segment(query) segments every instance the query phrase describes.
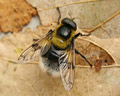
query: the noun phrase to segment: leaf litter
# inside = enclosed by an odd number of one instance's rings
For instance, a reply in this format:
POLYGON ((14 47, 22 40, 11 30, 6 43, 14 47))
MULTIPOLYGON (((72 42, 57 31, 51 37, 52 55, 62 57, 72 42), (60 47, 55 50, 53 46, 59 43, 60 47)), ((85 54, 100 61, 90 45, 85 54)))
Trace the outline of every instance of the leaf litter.
POLYGON ((37 12, 35 8, 34 8, 30 5, 24 0, 9 0, 11 1, 5 0, 0 0, 0 32, 6 32, 4 33, 12 32, 16 32, 21 31, 23 27, 29 23, 32 17, 37 15, 37 12))
MULTIPOLYGON (((120 39, 119 37, 113 38, 109 37, 104 39, 94 34, 97 33, 101 33, 101 28, 103 32, 103 25, 102 27, 94 31, 90 37, 78 38, 76 41, 76 47, 88 57, 94 64, 99 63, 97 60, 102 60, 102 64, 105 66, 98 66, 94 68, 101 67, 103 68, 101 68, 95 69, 99 71, 100 72, 96 72, 93 67, 92 69, 87 66, 83 60, 82 62, 82 58, 77 60, 76 59, 78 65, 76 66, 75 73, 75 82, 73 88, 70 92, 66 92, 64 89, 60 78, 53 78, 47 74, 42 72, 39 68, 37 64, 29 64, 23 65, 15 64, 11 62, 7 61, 10 59, 11 61, 14 60, 16 61, 18 56, 16 52, 16 49, 24 49, 28 47, 32 42, 32 39, 37 37, 39 36, 40 37, 44 34, 48 32, 48 30, 52 28, 53 30, 56 26, 52 27, 46 24, 46 26, 42 26, 35 29, 34 31, 30 32, 30 30, 29 29, 25 30, 25 33, 19 33, 4 37, 0 42, 1 50, 0 55, 1 59, 0 60, 1 64, 0 65, 1 75, 0 79, 1 83, 0 91, 1 91, 0 95, 3 96, 8 96, 11 92, 13 96, 15 96, 19 94, 19 96, 24 96, 22 95, 29 96, 52 96, 58 96, 65 95, 72 96, 70 95, 81 96, 99 96, 103 95, 108 96, 118 96, 120 95, 119 91, 120 87, 120 81, 119 83, 120 77, 119 75, 120 71, 120 67, 119 69, 120 64, 120 60, 118 55, 115 54, 119 53, 120 44, 118 46, 120 39), (91 51, 95 53, 95 57, 92 52, 90 54, 91 51), (106 60, 109 63, 105 64, 106 60), (3 58, 7 58, 6 60, 3 58), (112 67, 108 67, 112 65, 112 67), (80 43, 83 42, 85 43, 80 43), (105 59, 107 58, 108 60, 105 59)), ((110 21, 105 24, 104 25, 106 30, 110 30, 106 28, 109 26, 114 29, 115 28, 109 25, 111 23, 116 23, 117 26, 119 24, 117 20, 119 19, 119 15, 118 15, 110 21)), ((75 56, 78 58, 80 56, 75 56)))

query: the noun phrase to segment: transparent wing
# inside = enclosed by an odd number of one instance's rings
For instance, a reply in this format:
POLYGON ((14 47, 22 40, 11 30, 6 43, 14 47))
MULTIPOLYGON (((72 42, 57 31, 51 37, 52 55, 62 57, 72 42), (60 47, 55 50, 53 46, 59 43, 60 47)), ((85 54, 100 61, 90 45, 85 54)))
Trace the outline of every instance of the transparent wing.
POLYGON ((70 49, 66 50, 66 51, 62 56, 61 55, 59 59, 60 69, 60 73, 63 84, 65 89, 69 91, 72 87, 74 82, 74 72, 75 58, 75 53, 74 46, 71 46, 70 49))
POLYGON ((18 60, 20 63, 25 63, 35 59, 41 55, 44 55, 49 49, 51 45, 51 39, 50 41, 51 37, 51 32, 48 32, 47 34, 37 41, 35 42, 25 50, 23 52, 19 57, 18 60))

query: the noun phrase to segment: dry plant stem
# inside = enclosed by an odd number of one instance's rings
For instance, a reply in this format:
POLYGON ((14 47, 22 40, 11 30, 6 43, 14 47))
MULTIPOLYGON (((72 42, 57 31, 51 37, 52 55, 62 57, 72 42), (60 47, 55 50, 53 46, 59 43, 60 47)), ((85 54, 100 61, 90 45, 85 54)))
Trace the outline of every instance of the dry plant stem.
MULTIPOLYGON (((115 67, 120 68, 120 65, 116 64, 112 65, 102 66, 102 68, 111 68, 115 67)), ((90 68, 90 66, 85 66, 79 65, 75 65, 76 68, 90 68)), ((91 69, 95 67, 93 65, 93 67, 91 69)))
POLYGON ((91 33, 95 30, 101 27, 106 23, 119 14, 120 14, 120 11, 117 12, 106 20, 95 27, 90 30, 84 29, 82 30, 89 33, 91 33))
MULTIPOLYGON (((4 60, 15 64, 18 64, 18 61, 16 60, 5 57, 0 57, 4 60)), ((28 64, 39 64, 36 62, 28 62, 30 63, 25 63, 28 64)))
POLYGON ((0 57, 2 59, 6 61, 14 63, 18 63, 16 60, 10 59, 6 57, 0 57))
POLYGON ((41 11, 43 11, 53 9, 59 7, 69 6, 70 5, 83 3, 93 2, 100 1, 104 1, 102 0, 89 0, 85 1, 81 1, 69 3, 63 5, 59 5, 52 7, 48 8, 44 8, 40 10, 38 8, 38 12, 41 11))
MULTIPOLYGON (((4 57, 1 58, 7 61, 13 63, 17 63, 15 64, 19 63, 15 60, 4 57)), ((116 64, 112 65, 104 66, 101 67, 104 68, 109 68, 116 67, 120 67, 120 65, 116 64)), ((87 66, 75 65, 76 68, 90 68, 90 66, 87 66)), ((26 63, 29 64, 38 64, 38 62, 32 62, 30 63, 26 63)), ((94 68, 94 67, 93 66, 93 68, 94 68)))

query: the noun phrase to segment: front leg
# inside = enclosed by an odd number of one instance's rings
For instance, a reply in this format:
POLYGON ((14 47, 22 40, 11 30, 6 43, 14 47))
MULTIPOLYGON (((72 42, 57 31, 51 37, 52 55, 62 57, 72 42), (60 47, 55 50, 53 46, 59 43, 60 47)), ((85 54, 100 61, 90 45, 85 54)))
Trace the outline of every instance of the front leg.
POLYGON ((52 34, 54 32, 51 28, 48 32, 49 35, 49 33, 52 34))
POLYGON ((75 39, 79 36, 90 36, 92 34, 88 33, 90 34, 83 34, 79 32, 80 33, 78 33, 75 35, 74 36, 72 39, 72 41, 73 43, 75 39))

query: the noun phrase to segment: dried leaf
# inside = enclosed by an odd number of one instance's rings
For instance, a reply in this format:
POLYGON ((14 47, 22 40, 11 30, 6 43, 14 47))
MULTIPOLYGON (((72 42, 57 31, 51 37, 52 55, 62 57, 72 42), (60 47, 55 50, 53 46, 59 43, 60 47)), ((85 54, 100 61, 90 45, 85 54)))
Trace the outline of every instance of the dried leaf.
MULTIPOLYGON (((77 40, 76 41, 76 45, 75 43, 76 47, 76 50, 77 48, 79 52, 87 58, 92 65, 95 65, 97 62, 97 60, 102 60, 101 65, 102 63, 102 67, 103 66, 111 65, 115 63, 113 59, 109 54, 110 53, 108 53, 103 49, 98 46, 97 46, 90 42, 80 39, 79 39, 77 40)), ((88 67, 88 63, 86 62, 85 61, 83 58, 78 55, 76 57, 76 63, 77 65, 81 65, 86 66, 87 65, 88 67)))
POLYGON ((96 60, 96 63, 94 64, 96 72, 99 72, 101 70, 102 64, 102 60, 96 60))
MULTIPOLYGON (((65 91, 64 86, 63 88, 62 82, 60 78, 54 78, 52 77, 48 74, 41 71, 38 65, 39 64, 29 64, 21 65, 16 63, 18 56, 15 50, 19 48, 23 49, 27 48, 33 41, 31 40, 34 38, 42 37, 45 33, 47 33, 49 29, 53 29, 56 27, 45 26, 41 26, 32 32, 28 29, 23 33, 18 33, 13 35, 9 35, 3 38, 0 42, 0 90, 0 96, 9 96, 7 95, 11 94, 14 96, 25 96, 23 95, 30 96, 57 96, 70 95, 81 96, 79 95, 86 96, 96 96, 97 93, 98 95, 97 96, 103 95, 108 96, 112 94, 112 96, 119 96, 119 90, 118 90, 120 86, 119 77, 120 68, 117 68, 114 64, 114 67, 108 68, 102 68, 102 70, 98 73, 95 72, 94 68, 92 69, 86 66, 87 67, 76 66, 75 73, 75 80, 73 88, 70 92, 65 91)), ((78 40, 76 40, 76 47, 80 44, 78 40)), ((79 52, 82 48, 78 46, 78 47, 79 52)), ((83 40, 81 40, 81 42, 86 42, 87 44, 87 41, 83 40)), ((85 44, 84 46, 88 47, 85 43, 82 44, 85 44)), ((92 44, 92 45, 96 46, 93 44, 92 44)))
POLYGON ((23 26, 29 23, 32 17, 33 16, 37 15, 37 13, 36 9, 31 6, 24 0, 9 0, 11 1, 5 0, 0 0, 0 32, 17 32, 21 30, 22 30, 23 26))
MULTIPOLYGON (((119 26, 119 15, 117 15, 117 16, 108 22, 99 29, 95 30, 94 32, 91 36, 78 38, 76 41, 76 48, 81 52, 88 58, 90 57, 93 61, 90 62, 95 62, 96 58, 91 56, 92 52, 96 53, 97 57, 103 60, 104 61, 103 57, 108 58, 109 61, 107 66, 103 67, 102 65, 102 68, 100 72, 96 72, 93 68, 89 68, 89 66, 85 66, 77 65, 75 71, 75 80, 73 88, 70 92, 65 91, 60 78, 54 78, 47 74, 42 72, 39 68, 37 64, 30 64, 22 65, 16 64, 9 61, 16 61, 18 56, 17 55, 15 51, 18 47, 24 49, 32 43, 32 38, 38 37, 36 36, 38 35, 43 36, 43 34, 47 33, 50 28, 54 29, 55 27, 54 28, 49 26, 42 26, 31 32, 27 29, 25 33, 19 33, 3 38, 0 42, 0 57, 1 55, 0 62, 0 96, 8 96, 8 94, 10 94, 19 96, 34 96, 72 96, 70 95, 79 96, 118 96, 120 95, 119 90, 120 92, 120 58, 118 53, 120 53, 119 47, 120 49, 119 26), (106 30, 110 31, 115 35, 110 36, 106 33, 106 30), (115 23, 116 25, 118 27, 115 27, 115 23), (88 45, 90 46, 92 47, 88 47, 88 45), (80 46, 82 45, 83 47, 80 46)), ((62 12, 62 18, 70 13, 70 11, 78 16, 82 19, 78 20, 76 18, 77 25, 78 23, 79 28, 86 28, 88 29, 93 27, 105 20, 119 10, 119 0, 114 0, 106 1, 102 0, 97 0, 97 2, 93 2, 83 3, 78 6, 76 5, 72 5, 61 7, 60 9, 62 12), (81 11, 79 12, 76 11, 81 11)), ((48 24, 48 22, 57 21, 58 14, 56 10, 57 9, 52 8, 54 9, 43 11, 41 13, 40 18, 43 24, 48 24)), ((35 0, 37 1, 28 0, 32 2, 33 2, 35 7, 39 10, 43 8, 47 8, 58 5, 58 3, 62 4, 71 2, 69 1, 65 1, 61 0, 60 2, 56 1, 52 2, 44 1, 35 0)), ((86 62, 81 59, 77 59, 78 57, 77 55, 76 61, 80 64, 84 65, 86 62)), ((75 17, 75 15, 72 15, 72 17, 75 17)), ((80 31, 78 28, 78 32, 80 31)), ((70 1, 73 2, 75 1, 70 1)))
MULTIPOLYGON (((59 15, 56 9, 56 7, 59 7, 60 5, 60 9, 62 17, 63 18, 68 17, 70 18, 69 14, 71 14, 72 18, 78 18, 75 21, 80 29, 90 29, 94 27, 104 21, 108 18, 114 14, 118 11, 120 11, 120 5, 119 7, 120 1, 118 0, 70 0, 72 1, 68 0, 63 1, 63 0, 56 1, 52 0, 48 1, 44 0, 35 0, 37 1, 32 0, 28 0, 26 1, 32 5, 37 8, 40 19, 43 25, 51 24, 53 21, 57 21, 59 15)), ((111 29, 115 30, 113 28, 111 29)), ((112 26, 114 27, 116 26, 112 26)))

